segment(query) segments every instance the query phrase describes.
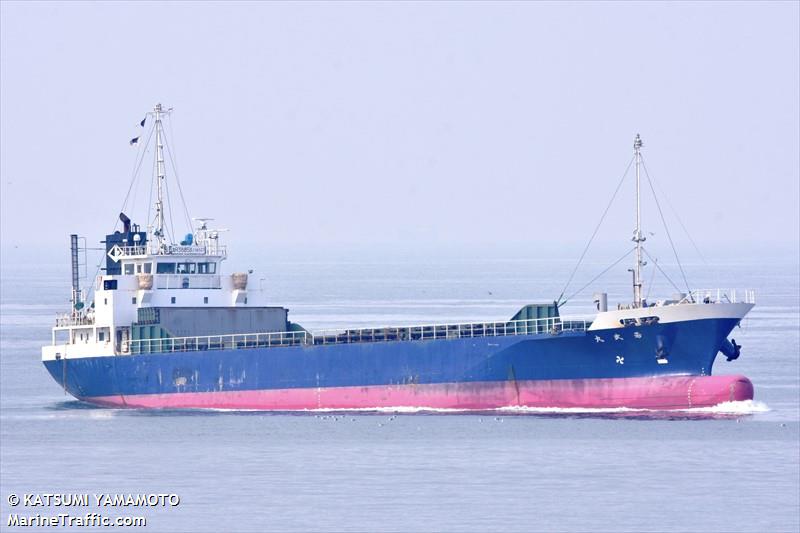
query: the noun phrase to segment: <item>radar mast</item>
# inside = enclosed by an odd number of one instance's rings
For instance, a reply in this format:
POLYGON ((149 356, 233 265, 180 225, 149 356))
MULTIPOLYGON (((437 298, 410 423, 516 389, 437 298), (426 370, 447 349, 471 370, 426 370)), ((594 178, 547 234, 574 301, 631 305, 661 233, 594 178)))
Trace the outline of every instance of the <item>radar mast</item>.
POLYGON ((162 115, 171 113, 171 109, 163 110, 161 103, 156 104, 152 113, 155 120, 156 146, 156 167, 155 171, 156 189, 155 216, 147 232, 155 237, 157 253, 162 254, 166 252, 167 246, 165 239, 164 221, 165 219, 163 193, 165 177, 165 166, 163 148, 163 132, 162 115))
POLYGON ((634 307, 638 308, 642 307, 642 287, 641 268, 644 264, 642 260, 642 244, 646 239, 643 235, 641 229, 640 185, 641 149, 643 145, 640 135, 637 133, 634 143, 635 164, 636 178, 636 226, 634 232, 633 240, 636 244, 635 263, 633 281, 633 303, 634 307))

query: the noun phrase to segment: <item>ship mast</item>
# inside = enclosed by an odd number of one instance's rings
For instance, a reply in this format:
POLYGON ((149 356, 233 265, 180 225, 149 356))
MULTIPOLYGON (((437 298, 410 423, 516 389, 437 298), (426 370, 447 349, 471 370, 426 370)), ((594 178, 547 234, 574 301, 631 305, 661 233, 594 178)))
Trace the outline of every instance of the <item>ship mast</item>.
POLYGON ((164 218, 163 186, 165 178, 165 169, 163 149, 163 130, 161 116, 170 110, 164 111, 161 104, 159 102, 154 108, 156 140, 156 184, 157 196, 155 206, 155 226, 151 232, 155 237, 157 245, 158 253, 164 253, 166 249, 164 230, 164 218))
POLYGON ((641 148, 643 144, 639 134, 637 134, 634 142, 634 146, 636 177, 636 225, 633 240, 636 244, 635 264, 633 280, 633 305, 636 309, 642 307, 642 288, 641 267, 643 266, 642 257, 642 244, 646 239, 643 235, 641 229, 640 187, 641 148))

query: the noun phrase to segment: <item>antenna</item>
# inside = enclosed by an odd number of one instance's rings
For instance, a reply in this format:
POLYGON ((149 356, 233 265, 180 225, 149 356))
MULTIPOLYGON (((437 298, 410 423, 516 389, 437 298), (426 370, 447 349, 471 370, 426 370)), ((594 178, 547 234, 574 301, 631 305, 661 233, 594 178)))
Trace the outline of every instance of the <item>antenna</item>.
POLYGON ((194 217, 191 219, 197 223, 198 223, 198 227, 196 229, 200 230, 204 230, 207 229, 207 223, 214 220, 214 218, 200 217, 194 217))
POLYGON ((641 243, 645 241, 646 237, 642 234, 641 227, 640 184, 641 149, 643 145, 640 135, 637 133, 634 143, 636 178, 636 226, 632 240, 636 243, 635 266, 633 270, 633 295, 634 299, 633 303, 634 307, 638 308, 642 307, 642 289, 641 268, 643 264, 642 259, 642 248, 641 243))

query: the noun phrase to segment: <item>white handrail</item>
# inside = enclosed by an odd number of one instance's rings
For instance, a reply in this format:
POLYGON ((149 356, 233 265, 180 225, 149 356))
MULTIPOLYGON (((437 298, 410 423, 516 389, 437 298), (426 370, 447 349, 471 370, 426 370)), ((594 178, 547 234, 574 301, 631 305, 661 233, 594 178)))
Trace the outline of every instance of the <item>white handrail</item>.
POLYGON ((227 253, 226 245, 219 244, 212 241, 188 245, 180 245, 174 244, 168 245, 166 250, 159 250, 157 243, 149 241, 147 245, 125 246, 117 245, 119 256, 127 258, 133 257, 156 256, 220 256, 225 257, 227 253))
POLYGON ((71 315, 66 313, 57 315, 56 320, 56 327, 63 327, 83 325, 94 325, 95 321, 93 315, 71 315))
POLYGON ((290 346, 294 345, 307 344, 310 334, 304 331, 294 331, 292 332, 278 332, 243 334, 212 335, 187 337, 171 337, 152 339, 140 339, 130 340, 123 344, 122 353, 143 353, 189 351, 266 347, 290 346))
POLYGON ((744 303, 755 304, 755 290, 751 289, 732 289, 715 288, 711 289, 696 289, 691 292, 692 299, 697 303, 744 303))
POLYGON ((306 345, 344 344, 350 343, 429 340, 520 335, 539 335, 544 334, 557 335, 563 332, 585 332, 590 322, 582 318, 571 318, 551 317, 538 319, 473 323, 457 323, 427 324, 412 326, 389 326, 373 328, 322 330, 317 332, 297 331, 162 338, 158 339, 140 339, 127 341, 123 346, 123 353, 140 353, 189 351, 306 345))
POLYGON ((219 274, 155 274, 155 285, 156 289, 183 289, 187 288, 198 289, 221 289, 221 278, 219 274))

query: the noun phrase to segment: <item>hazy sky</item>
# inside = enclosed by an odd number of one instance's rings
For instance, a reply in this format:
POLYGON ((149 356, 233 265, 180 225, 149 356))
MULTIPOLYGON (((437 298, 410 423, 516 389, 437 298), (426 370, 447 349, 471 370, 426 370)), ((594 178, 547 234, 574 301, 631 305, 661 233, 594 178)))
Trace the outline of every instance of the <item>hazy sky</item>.
MULTIPOLYGON (((791 251, 798 248, 800 189, 800 51, 798 2, 623 3, 295 3, 40 3, 3 1, 2 5, 1 100, 2 244, 8 246, 68 245, 68 233, 76 232, 96 242, 111 230, 131 178, 136 150, 127 144, 140 131, 137 123, 157 101, 174 107, 173 126, 179 174, 192 216, 214 217, 234 244, 283 245, 287 243, 381 243, 401 247, 500 243, 528 247, 560 245, 580 252, 631 157, 634 134, 643 134, 646 166, 699 245, 713 248, 766 242, 791 251)), ((634 225, 633 182, 629 177, 601 239, 626 245, 634 225)), ((145 163, 132 217, 143 224, 152 163, 145 163)), ((645 200, 645 227, 664 243, 656 209, 645 200)), ((689 246, 666 203, 676 240, 689 246)))

